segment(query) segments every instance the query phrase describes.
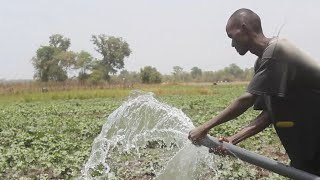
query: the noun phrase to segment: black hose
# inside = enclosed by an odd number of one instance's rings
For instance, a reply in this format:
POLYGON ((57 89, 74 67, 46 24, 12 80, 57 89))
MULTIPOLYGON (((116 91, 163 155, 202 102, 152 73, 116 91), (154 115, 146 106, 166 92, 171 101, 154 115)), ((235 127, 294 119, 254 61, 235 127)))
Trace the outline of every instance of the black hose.
POLYGON ((235 156, 244 161, 271 171, 281 175, 287 177, 299 180, 320 180, 320 177, 315 175, 286 165, 258 154, 249 151, 229 143, 225 143, 219 142, 219 140, 215 138, 208 135, 205 138, 201 140, 200 144, 209 148, 214 148, 220 146, 224 147, 230 154, 235 156))

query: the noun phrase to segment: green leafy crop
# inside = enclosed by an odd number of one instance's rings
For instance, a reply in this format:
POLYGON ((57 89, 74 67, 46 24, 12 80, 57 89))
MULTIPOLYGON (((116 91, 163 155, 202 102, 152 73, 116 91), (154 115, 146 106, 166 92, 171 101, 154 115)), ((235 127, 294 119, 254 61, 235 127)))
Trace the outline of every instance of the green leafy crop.
MULTIPOLYGON (((82 167, 88 158, 91 150, 91 145, 95 137, 99 134, 107 116, 117 108, 124 101, 120 97, 116 98, 108 97, 100 97, 102 98, 68 99, 70 98, 46 101, 27 101, 18 103, 0 104, 0 179, 72 179, 79 176, 82 167)), ((209 86, 201 87, 202 91, 197 94, 182 93, 180 96, 177 87, 172 95, 168 94, 156 97, 162 101, 181 109, 185 113, 192 119, 195 125, 199 125, 210 119, 217 114, 237 97, 245 91, 245 85, 221 85, 217 86, 209 86), (204 91, 209 93, 200 93, 204 91)), ((220 175, 223 179, 281 179, 278 175, 274 174, 232 158, 220 158, 218 164, 220 175)), ((240 146, 263 155, 286 162, 288 158, 283 158, 284 154, 279 141, 272 127, 270 127, 261 133, 239 144, 240 146)), ((211 130, 210 134, 216 137, 221 136, 229 136, 238 131, 242 127, 248 124, 259 113, 249 110, 248 112, 236 119, 211 130)), ((117 170, 119 176, 125 179, 144 177, 154 177, 153 170, 148 169, 148 166, 141 169, 132 171, 126 170, 128 163, 120 163, 125 159, 129 158, 124 155, 120 155, 114 161, 114 166, 117 170), (127 173, 134 173, 131 175, 127 173)), ((147 156, 143 161, 149 163, 157 164, 157 160, 147 156)), ((193 89, 196 87, 190 86, 185 86, 180 89, 184 91, 188 88, 193 89)), ((157 147, 150 146, 149 150, 154 152, 157 147)), ((155 90, 160 91, 161 85, 155 90)))

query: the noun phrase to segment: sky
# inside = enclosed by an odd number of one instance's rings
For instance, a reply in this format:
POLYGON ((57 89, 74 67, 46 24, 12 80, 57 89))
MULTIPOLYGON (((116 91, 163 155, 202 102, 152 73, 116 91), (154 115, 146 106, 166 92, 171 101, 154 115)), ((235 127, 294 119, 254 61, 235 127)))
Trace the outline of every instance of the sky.
POLYGON ((71 39, 71 45, 70 50, 78 52, 85 49, 99 59, 99 55, 95 51, 91 39, 92 35, 104 34, 123 38, 130 46, 132 53, 125 61, 125 69, 129 71, 138 71, 145 66, 150 66, 154 67, 163 74, 171 74, 174 66, 180 66, 187 72, 193 67, 198 67, 204 71, 215 71, 234 63, 243 68, 248 68, 253 66, 256 57, 248 52, 245 56, 240 56, 231 45, 231 41, 226 35, 225 26, 228 19, 233 12, 240 8, 249 8, 258 14, 261 18, 264 32, 267 37, 276 36, 280 30, 280 36, 288 39, 315 58, 320 60, 320 35, 320 15, 319 11, 320 1, 316 0, 303 1, 291 0, 271 0, 265 1, 243 0, 230 0, 226 1, 218 0, 80 0, 13 0, 7 1, 1 0, 0 15, 0 79, 32 79, 34 72, 31 59, 41 45, 48 45, 49 36, 53 34, 61 34, 71 39))

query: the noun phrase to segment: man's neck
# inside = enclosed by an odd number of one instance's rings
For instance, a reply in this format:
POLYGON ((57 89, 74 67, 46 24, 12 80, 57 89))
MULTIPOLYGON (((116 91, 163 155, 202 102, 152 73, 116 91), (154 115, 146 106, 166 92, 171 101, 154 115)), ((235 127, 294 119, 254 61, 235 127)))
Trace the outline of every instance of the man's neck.
POLYGON ((267 47, 271 38, 268 38, 266 37, 262 34, 258 34, 258 36, 257 34, 253 40, 253 44, 250 50, 251 53, 257 55, 258 57, 262 57, 264 51, 267 47))

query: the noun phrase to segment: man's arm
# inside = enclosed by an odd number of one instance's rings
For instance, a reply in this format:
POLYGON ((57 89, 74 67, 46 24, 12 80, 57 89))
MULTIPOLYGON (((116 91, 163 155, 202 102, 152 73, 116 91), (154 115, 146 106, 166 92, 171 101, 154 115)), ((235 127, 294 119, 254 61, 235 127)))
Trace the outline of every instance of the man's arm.
POLYGON ((193 142, 197 142, 207 134, 210 129, 218 125, 228 121, 237 117, 243 113, 254 104, 255 101, 257 96, 254 95, 250 93, 245 93, 245 94, 241 96, 237 99, 229 106, 225 109, 218 115, 212 119, 196 128, 190 131, 189 136, 188 138, 193 142))
MULTIPOLYGON (((234 135, 230 137, 223 137, 219 138, 219 141, 223 142, 224 141, 235 145, 248 138, 260 132, 270 125, 271 123, 271 121, 267 112, 265 111, 263 111, 260 115, 247 126, 240 131, 234 135)), ((212 153, 212 152, 219 155, 231 155, 224 146, 217 146, 219 147, 209 149, 209 152, 212 153)))
POLYGON ((260 132, 270 125, 271 123, 271 121, 267 112, 265 111, 263 111, 258 117, 247 126, 240 131, 236 134, 226 139, 230 142, 228 143, 236 144, 260 132))

